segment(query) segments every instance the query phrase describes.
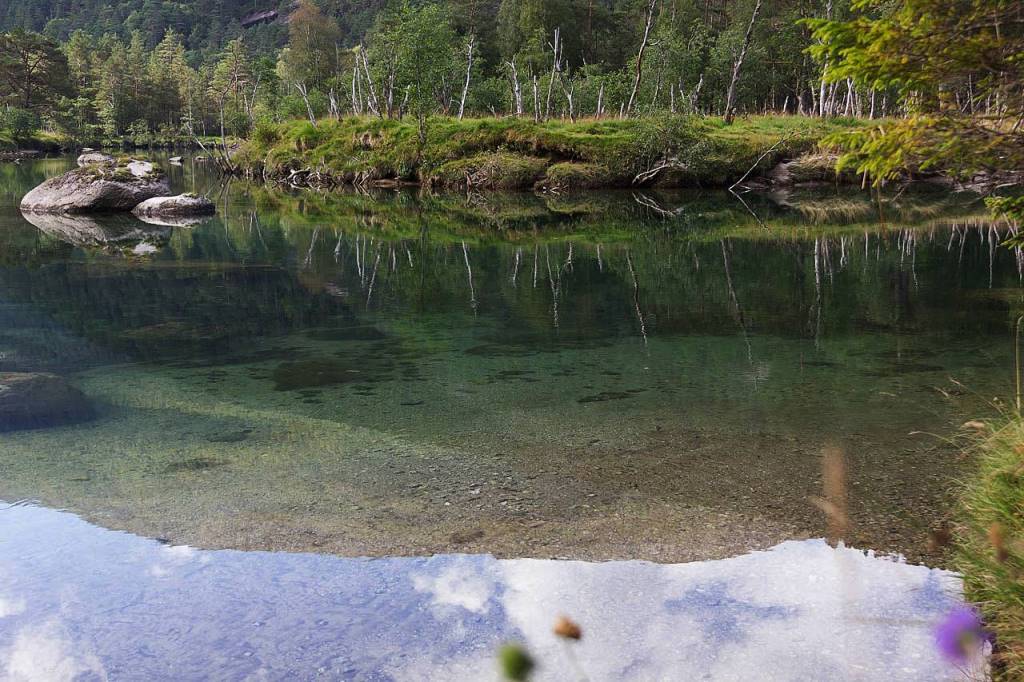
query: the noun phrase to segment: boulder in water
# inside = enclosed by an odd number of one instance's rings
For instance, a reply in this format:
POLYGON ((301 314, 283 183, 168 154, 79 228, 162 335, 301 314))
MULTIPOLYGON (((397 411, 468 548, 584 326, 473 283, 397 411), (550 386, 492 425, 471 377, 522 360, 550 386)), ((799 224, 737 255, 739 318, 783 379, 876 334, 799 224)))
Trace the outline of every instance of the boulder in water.
POLYGON ((83 393, 56 375, 43 373, 0 373, 0 432, 24 429, 40 428, 88 420, 95 416, 93 408, 83 393))
POLYGON ((181 165, 183 162, 183 157, 179 156, 169 157, 169 163, 176 165, 181 165))
POLYGON ((207 198, 191 194, 182 194, 174 196, 153 197, 142 202, 133 209, 134 214, 143 218, 179 218, 184 217, 207 216, 215 213, 215 204, 207 198))
POLYGON ((169 185, 165 174, 151 162, 132 160, 126 163, 91 164, 46 181, 28 193, 21 202, 21 211, 31 213, 82 213, 112 211, 129 211, 142 202, 153 197, 169 195, 169 185))

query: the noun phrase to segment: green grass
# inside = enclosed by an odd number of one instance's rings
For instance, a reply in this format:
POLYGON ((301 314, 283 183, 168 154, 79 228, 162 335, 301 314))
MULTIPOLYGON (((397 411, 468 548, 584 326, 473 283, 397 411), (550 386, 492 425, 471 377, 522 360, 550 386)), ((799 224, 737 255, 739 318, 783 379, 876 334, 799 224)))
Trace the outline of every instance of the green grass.
POLYGON ((1001 424, 981 438, 972 452, 976 460, 975 473, 966 485, 962 498, 960 522, 956 529, 955 567, 963 574, 966 597, 980 607, 989 628, 995 633, 997 642, 994 663, 995 679, 1024 680, 1024 420, 1018 417, 1001 424))
POLYGON ((0 129, 0 151, 6 152, 24 150, 35 150, 45 152, 58 152, 69 144, 69 139, 57 133, 38 131, 23 139, 16 138, 8 131, 0 129))
POLYGON ((678 159, 680 164, 653 177, 649 183, 660 186, 722 186, 739 179, 772 145, 778 145, 758 165, 764 171, 782 159, 813 151, 825 135, 862 124, 852 120, 778 116, 742 118, 729 127, 717 119, 663 116, 650 118, 536 122, 527 119, 489 118, 459 120, 437 117, 429 120, 426 144, 420 145, 416 122, 357 117, 321 121, 317 127, 305 120, 260 127, 237 155, 242 167, 256 174, 283 179, 293 171, 307 169, 332 182, 371 182, 384 179, 417 182, 436 187, 476 186, 506 189, 552 188, 560 191, 598 187, 631 187, 637 174, 659 164, 666 156, 678 159))

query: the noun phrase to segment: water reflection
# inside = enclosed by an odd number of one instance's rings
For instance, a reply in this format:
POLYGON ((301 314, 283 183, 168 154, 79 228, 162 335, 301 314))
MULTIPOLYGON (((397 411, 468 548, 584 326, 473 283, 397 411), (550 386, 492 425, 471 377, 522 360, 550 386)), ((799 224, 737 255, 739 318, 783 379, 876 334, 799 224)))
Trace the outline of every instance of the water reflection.
POLYGON ((167 240, 170 234, 170 229, 160 229, 131 216, 105 216, 101 218, 82 215, 61 215, 26 213, 22 217, 43 233, 63 242, 76 246, 86 247, 125 244, 136 246, 141 243, 158 244, 167 240))
MULTIPOLYGON (((3 435, 6 468, 0 495, 33 498, 82 512, 106 525, 201 546, 385 555, 469 551, 510 557, 641 558, 664 561, 717 558, 823 533, 823 518, 807 500, 818 493, 822 446, 837 443, 849 455, 855 543, 931 561, 927 533, 945 514, 950 479, 959 473, 955 449, 921 433, 947 433, 1012 390, 1011 322, 1023 311, 1020 253, 997 246, 1013 229, 990 221, 974 196, 907 194, 878 204, 864 194, 828 192, 745 198, 756 219, 732 198, 708 194, 461 195, 280 192, 193 174, 187 167, 170 170, 175 187, 216 196, 219 216, 197 227, 172 229, 154 252, 75 246, 26 224, 13 206, 0 209, 0 371, 51 371, 67 376, 94 402, 99 418, 89 424, 3 435)), ((44 166, 19 169, 0 193, 54 171, 44 166)))
POLYGON ((931 627, 959 600, 959 581, 946 572, 875 558, 852 549, 832 549, 820 541, 788 542, 769 551, 722 561, 682 565, 660 565, 637 562, 593 563, 496 559, 483 555, 447 555, 410 559, 342 559, 323 555, 194 550, 100 529, 65 513, 16 505, 0 510, 0 670, 9 680, 42 675, 49 679, 307 679, 315 676, 352 680, 480 680, 494 676, 496 648, 505 641, 522 641, 541 662, 539 680, 559 680, 572 676, 571 662, 550 629, 558 613, 572 614, 585 631, 575 653, 591 679, 859 679, 930 680, 959 679, 959 673, 940 661, 932 645, 931 627))

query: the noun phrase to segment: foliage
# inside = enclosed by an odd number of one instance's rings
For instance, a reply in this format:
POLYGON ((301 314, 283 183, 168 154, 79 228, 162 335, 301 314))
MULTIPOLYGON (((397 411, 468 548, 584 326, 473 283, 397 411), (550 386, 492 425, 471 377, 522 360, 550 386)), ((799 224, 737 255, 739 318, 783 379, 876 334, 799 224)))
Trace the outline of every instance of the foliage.
POLYGON ((289 19, 287 48, 281 53, 279 72, 283 81, 324 91, 338 70, 338 45, 340 38, 340 30, 333 18, 324 15, 318 6, 310 0, 301 0, 289 19))
POLYGON ((70 93, 70 86, 67 80, 67 61, 58 44, 38 34, 16 30, 7 34, 0 34, 0 104, 5 104, 36 112, 46 111, 59 97, 70 93))
POLYGON ((392 101, 397 93, 403 93, 403 106, 417 119, 420 145, 426 142, 426 124, 428 116, 436 110, 447 111, 453 95, 451 88, 455 80, 456 64, 454 50, 456 40, 448 13, 440 3, 415 6, 406 1, 383 15, 369 37, 379 61, 391 64, 391 71, 387 76, 388 99, 392 101))
POLYGON ((14 139, 23 139, 28 137, 39 129, 40 121, 38 115, 31 111, 14 107, 7 107, 0 110, 0 130, 5 130, 9 131, 14 139))
POLYGON ((808 20, 819 43, 810 50, 827 65, 826 78, 837 82, 848 79, 874 90, 892 90, 902 99, 911 115, 903 119, 888 121, 877 129, 864 129, 835 139, 849 150, 842 162, 881 181, 911 170, 950 170, 961 175, 1024 168, 1024 132, 1020 125, 1024 112, 1024 32, 1019 3, 1009 0, 904 0, 892 9, 878 0, 859 0, 855 6, 858 15, 848 21, 808 20))
POLYGON ((1019 578, 1024 567, 1024 438, 1024 420, 1012 418, 978 441, 973 451, 977 466, 964 491, 957 537, 955 565, 963 573, 966 597, 980 606, 987 625, 995 634, 997 644, 994 668, 998 679, 1013 680, 1024 678, 1024 582, 1019 578))
MULTIPOLYGON (((389 117, 413 116, 425 124, 430 114, 450 114, 463 97, 464 75, 471 76, 465 94, 467 111, 476 115, 506 113, 514 108, 513 90, 519 89, 524 114, 545 118, 616 117, 629 99, 647 3, 636 0, 370 0, 303 0, 294 3, 260 2, 233 3, 221 0, 10 0, 0 12, 0 29, 32 29, 64 42, 75 88, 52 122, 75 136, 121 136, 131 122, 144 118, 153 132, 167 125, 180 130, 214 131, 220 126, 220 97, 207 97, 213 73, 230 45, 243 38, 249 60, 277 65, 272 78, 262 77, 257 100, 248 110, 232 97, 224 118, 240 134, 257 118, 321 118, 328 115, 373 113, 389 117), (559 60, 554 60, 554 32, 559 31, 559 60), (261 10, 277 11, 266 20, 254 19, 261 10), (468 44, 475 45, 470 65, 468 44)), ((731 3, 660 0, 634 110, 635 114, 721 112, 734 58, 754 0, 731 3)), ((738 90, 738 112, 810 112, 820 72, 803 51, 812 41, 809 30, 795 23, 799 18, 825 15, 826 0, 768 0, 754 31, 749 61, 766 64, 756 78, 742 78, 738 90)), ((861 100, 851 110, 865 111, 861 100)))
POLYGON ((999 197, 990 197, 986 199, 986 203, 993 212, 995 214, 1017 223, 1024 223, 1024 196, 1001 196, 999 197))

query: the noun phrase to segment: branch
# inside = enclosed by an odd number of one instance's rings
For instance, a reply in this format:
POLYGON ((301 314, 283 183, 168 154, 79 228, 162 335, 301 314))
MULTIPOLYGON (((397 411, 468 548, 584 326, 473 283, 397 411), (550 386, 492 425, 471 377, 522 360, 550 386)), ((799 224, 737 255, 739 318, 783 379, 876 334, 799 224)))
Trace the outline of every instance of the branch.
POLYGON ((742 177, 727 189, 731 192, 747 178, 765 157, 766 157, 775 149, 789 138, 793 136, 794 132, 791 132, 781 138, 761 154, 751 167, 745 172, 742 177))

